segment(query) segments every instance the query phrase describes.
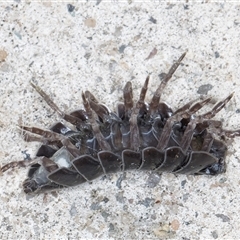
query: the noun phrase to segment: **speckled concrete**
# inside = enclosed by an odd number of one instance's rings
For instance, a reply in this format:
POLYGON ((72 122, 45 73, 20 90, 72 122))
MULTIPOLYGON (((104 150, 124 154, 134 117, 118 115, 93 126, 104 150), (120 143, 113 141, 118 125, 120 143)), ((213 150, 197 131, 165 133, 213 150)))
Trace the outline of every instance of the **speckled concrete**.
MULTIPOLYGON (((225 127, 229 129, 240 128, 240 69, 239 65, 240 53, 240 5, 236 3, 215 3, 199 4, 154 1, 140 4, 133 1, 118 2, 90 1, 79 5, 74 1, 61 3, 21 1, 1 1, 0 54, 0 150, 1 164, 22 159, 29 153, 32 158, 39 144, 24 142, 16 126, 22 124, 47 128, 59 119, 30 86, 29 81, 34 78, 38 85, 46 91, 63 110, 72 110, 82 106, 80 91, 90 89, 97 98, 113 109, 117 102, 122 99, 122 87, 127 80, 132 80, 135 100, 147 75, 152 74, 147 100, 159 83, 159 74, 167 71, 173 62, 188 48, 188 54, 165 90, 163 98, 176 109, 180 105, 203 95, 212 95, 216 101, 235 91, 234 99, 215 117, 222 120, 225 127)), ((21 182, 25 179, 26 169, 5 172, 0 178, 0 239, 165 239, 239 239, 240 233, 240 190, 240 138, 228 141, 229 149, 227 157, 227 173, 215 177, 197 176, 175 176, 171 174, 164 174, 160 177, 146 172, 131 172, 115 174, 95 180, 92 184, 84 184, 78 187, 63 190, 56 194, 40 195, 33 198, 26 197, 21 188, 21 182)))

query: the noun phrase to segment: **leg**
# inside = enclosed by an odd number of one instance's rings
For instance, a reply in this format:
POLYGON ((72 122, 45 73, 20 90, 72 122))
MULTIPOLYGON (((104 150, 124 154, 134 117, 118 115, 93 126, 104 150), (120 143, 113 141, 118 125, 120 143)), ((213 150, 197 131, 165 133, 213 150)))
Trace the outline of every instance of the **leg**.
POLYGON ((36 85, 32 82, 30 82, 30 83, 34 89, 38 92, 50 107, 55 111, 65 120, 76 126, 80 129, 89 129, 89 127, 83 120, 72 115, 67 114, 60 110, 57 106, 50 98, 40 87, 36 85))
POLYGON ((25 160, 18 161, 14 161, 4 165, 0 168, 0 173, 3 172, 4 172, 10 169, 17 168, 28 167, 34 164, 35 164, 39 163, 39 159, 41 158, 38 157, 34 159, 29 161, 25 160))
POLYGON ((158 141, 157 149, 162 150, 164 150, 166 147, 170 138, 173 125, 175 124, 173 123, 179 122, 184 118, 188 119, 189 118, 196 112, 200 109, 211 100, 208 98, 204 100, 195 104, 187 110, 186 109, 189 104, 184 105, 181 109, 183 110, 183 112, 179 111, 178 112, 178 113, 169 118, 166 123, 164 127, 160 137, 158 141))
POLYGON ((198 123, 203 123, 205 120, 210 119, 216 115, 226 104, 232 97, 234 95, 232 94, 225 99, 214 106, 212 110, 202 115, 201 115, 194 119, 189 122, 187 127, 184 132, 184 133, 180 146, 182 148, 183 152, 187 152, 191 143, 195 128, 198 123))
POLYGON ((99 117, 100 117, 103 122, 106 122, 110 120, 110 111, 103 105, 98 103, 97 99, 95 98, 93 94, 88 91, 86 91, 85 94, 86 98, 87 98, 91 108, 98 116, 99 117))
POLYGON ((145 81, 143 86, 141 90, 139 99, 137 103, 139 105, 138 107, 139 109, 143 107, 146 94, 148 88, 148 84, 149 82, 150 76, 148 76, 145 81))
POLYGON ((150 115, 153 115, 156 111, 159 104, 162 93, 169 80, 170 80, 172 76, 179 66, 184 57, 185 57, 186 53, 185 51, 185 53, 181 55, 181 56, 176 63, 173 64, 169 71, 164 78, 159 86, 155 92, 153 97, 150 103, 150 107, 149 112, 150 110, 150 115))
MULTIPOLYGON (((54 132, 49 130, 45 130, 35 127, 29 127, 23 126, 19 126, 22 130, 33 133, 37 135, 39 135, 43 137, 45 139, 51 142, 54 141, 60 141, 66 138, 65 136, 54 132)), ((42 142, 41 140, 40 142, 42 142)))
POLYGON ((176 110, 173 114, 174 115, 178 114, 180 112, 184 112, 188 110, 192 105, 192 104, 198 100, 199 99, 194 99, 196 100, 193 100, 189 102, 180 108, 176 110))
MULTIPOLYGON (((122 119, 124 118, 124 113, 123 113, 125 110, 125 119, 127 119, 130 117, 131 111, 134 105, 133 100, 132 86, 131 82, 127 82, 125 86, 124 87, 123 92, 124 104, 118 104, 117 109, 117 116, 122 119)), ((149 79, 150 77, 148 76, 145 81, 144 85, 141 90, 140 97, 138 103, 138 104, 142 105, 138 108, 141 108, 144 104, 144 100, 146 95, 149 79)))
POLYGON ((130 146, 131 150, 135 151, 139 151, 139 146, 141 145, 140 140, 141 142, 140 137, 138 123, 138 117, 140 109, 144 106, 144 101, 147 90, 149 80, 149 76, 148 76, 145 81, 144 85, 141 90, 140 96, 138 102, 137 102, 135 107, 132 108, 132 110, 129 122, 130 122, 130 146))
MULTIPOLYGON (((24 160, 20 161, 14 161, 7 164, 3 166, 0 170, 0 172, 4 172, 11 168, 22 167, 28 167, 34 164, 36 164, 38 163, 42 165, 48 170, 48 168, 52 167, 54 163, 53 161, 47 158, 45 157, 47 156, 42 156, 40 157, 36 157, 35 159, 28 161, 24 160)), ((60 141, 61 147, 64 146, 65 146, 67 150, 73 157, 77 157, 80 155, 80 151, 73 145, 69 139, 63 136, 61 137, 64 137, 60 140, 57 140, 59 144, 60 141)), ((49 143, 48 139, 43 137, 40 137, 36 139, 40 142, 45 142, 49 143)), ((34 128, 29 128, 30 133, 31 132, 37 134, 33 129, 37 130, 34 128)), ((46 132, 43 130, 39 129, 36 131, 40 131, 46 132)), ((50 138, 50 142, 52 143, 52 138, 50 138)), ((56 171, 56 167, 54 167, 54 171, 55 169, 56 171)), ((29 131, 28 130, 24 130, 27 131, 29 131)))
POLYGON ((202 115, 202 118, 206 119, 210 119, 214 117, 230 100, 233 96, 234 93, 233 93, 231 94, 227 97, 227 98, 222 101, 221 101, 214 106, 212 110, 202 115))
POLYGON ((131 82, 127 82, 123 90, 123 94, 125 110, 125 118, 128 119, 131 113, 131 111, 133 107, 133 99, 132 86, 131 82))
MULTIPOLYGON (((37 134, 32 132, 31 133, 32 128, 28 128, 29 130, 30 132, 28 132, 28 130, 24 130, 22 126, 22 132, 24 141, 29 142, 39 142, 43 144, 44 145, 49 145, 53 146, 58 149, 62 147, 62 144, 60 140, 59 139, 55 139, 51 137, 49 138, 47 138, 41 135, 35 135, 37 134)), ((63 139, 66 138, 66 137, 62 135, 63 139)), ((27 129, 27 127, 23 127, 26 129, 27 129)), ((45 130, 40 129, 43 131, 45 130)))
POLYGON ((97 140, 99 145, 101 149, 107 151, 111 151, 111 147, 107 141, 106 141, 99 128, 99 126, 94 117, 93 111, 92 110, 88 101, 86 98, 84 93, 82 93, 82 96, 84 107, 88 116, 90 124, 91 124, 93 134, 97 140))

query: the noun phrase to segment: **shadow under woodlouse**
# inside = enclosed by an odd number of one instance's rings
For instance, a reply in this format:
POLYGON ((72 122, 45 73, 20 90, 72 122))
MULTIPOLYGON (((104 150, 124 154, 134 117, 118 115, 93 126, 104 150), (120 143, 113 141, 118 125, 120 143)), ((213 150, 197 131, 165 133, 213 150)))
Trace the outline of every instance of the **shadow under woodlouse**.
POLYGON ((233 97, 232 93, 225 99, 219 102, 209 111, 201 115, 195 115, 196 112, 209 102, 211 98, 207 98, 201 101, 191 101, 174 112, 166 103, 160 101, 161 95, 166 85, 187 53, 184 53, 172 66, 161 82, 154 94, 149 105, 144 101, 149 81, 149 75, 146 79, 141 91, 138 101, 134 104, 131 82, 127 82, 123 90, 124 103, 118 103, 116 112, 112 112, 104 105, 98 102, 91 92, 87 91, 82 95, 84 110, 77 110, 67 114, 60 110, 57 106, 43 90, 31 82, 32 87, 41 95, 48 105, 60 115, 63 119, 72 124, 74 128, 69 128, 59 121, 48 130, 33 127, 19 126, 24 132, 24 140, 29 141, 37 141, 42 143, 34 159, 29 161, 10 162, 1 168, 2 172, 15 167, 25 167, 30 166, 27 179, 23 183, 24 192, 28 194, 39 193, 64 187, 78 185, 87 181, 91 181, 102 175, 119 171, 138 170, 151 170, 158 173, 167 172, 178 174, 196 174, 215 175, 225 172, 225 158, 227 147, 225 143, 213 136, 233 138, 240 135, 240 130, 223 130, 221 121, 211 120, 225 105, 233 97))

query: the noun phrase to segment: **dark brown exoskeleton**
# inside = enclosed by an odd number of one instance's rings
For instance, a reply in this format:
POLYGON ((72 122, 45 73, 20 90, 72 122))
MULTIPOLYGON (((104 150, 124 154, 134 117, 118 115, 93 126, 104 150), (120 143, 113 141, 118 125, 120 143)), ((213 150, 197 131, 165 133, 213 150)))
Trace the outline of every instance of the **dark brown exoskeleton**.
POLYGON ((194 114, 210 101, 210 97, 200 102, 191 101, 174 112, 166 103, 160 102, 161 95, 166 85, 187 53, 184 53, 170 69, 155 92, 149 105, 144 102, 149 80, 148 76, 140 93, 139 100, 134 104, 133 99, 131 82, 127 82, 123 90, 124 103, 118 103, 116 113, 110 112, 107 107, 99 103, 93 95, 88 91, 82 94, 84 110, 77 110, 69 114, 62 112, 42 89, 32 83, 33 88, 40 94, 50 107, 54 110, 65 120, 73 125, 72 129, 58 122, 48 130, 44 130, 34 127, 19 126, 24 132, 25 141, 37 141, 42 143, 34 159, 29 161, 10 162, 1 168, 2 172, 14 167, 29 166, 28 177, 23 183, 24 193, 38 193, 69 186, 74 186, 94 179, 105 174, 131 170, 151 170, 158 173, 167 172, 178 174, 195 174, 216 175, 225 171, 225 157, 227 148, 226 144, 213 136, 217 135, 232 138, 240 135, 240 130, 230 131, 222 129, 222 123, 212 119, 225 105, 232 98, 233 94, 216 104, 211 111, 201 115, 194 114))

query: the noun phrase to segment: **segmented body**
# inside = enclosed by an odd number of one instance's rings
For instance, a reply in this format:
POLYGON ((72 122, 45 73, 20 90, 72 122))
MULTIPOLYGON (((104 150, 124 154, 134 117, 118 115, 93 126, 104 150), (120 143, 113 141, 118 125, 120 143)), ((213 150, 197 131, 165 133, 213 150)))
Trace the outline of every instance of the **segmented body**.
POLYGON ((12 162, 2 167, 2 172, 13 167, 30 166, 28 177, 23 184, 24 193, 38 193, 69 186, 74 186, 97 178, 102 175, 122 171, 135 170, 151 170, 159 173, 164 172, 179 174, 198 174, 215 175, 225 171, 225 157, 227 148, 224 142, 214 138, 213 134, 228 137, 239 136, 240 130, 228 131, 223 129, 220 121, 211 120, 225 105, 231 99, 232 94, 218 104, 210 111, 201 115, 194 114, 210 101, 210 97, 200 102, 191 101, 174 112, 166 103, 160 102, 161 95, 165 86, 179 66, 186 53, 184 53, 164 77, 148 105, 144 100, 149 80, 148 76, 143 86, 138 101, 134 104, 131 82, 127 82, 123 90, 124 103, 118 103, 116 112, 110 112, 106 106, 99 103, 93 95, 88 91, 82 94, 84 110, 77 110, 69 114, 62 112, 49 97, 46 93, 33 83, 30 83, 45 100, 51 108, 58 112, 61 117, 72 124, 74 128, 70 128, 59 122, 47 130, 32 127, 20 126, 25 133, 25 140, 43 142, 33 160, 29 161, 12 162))

